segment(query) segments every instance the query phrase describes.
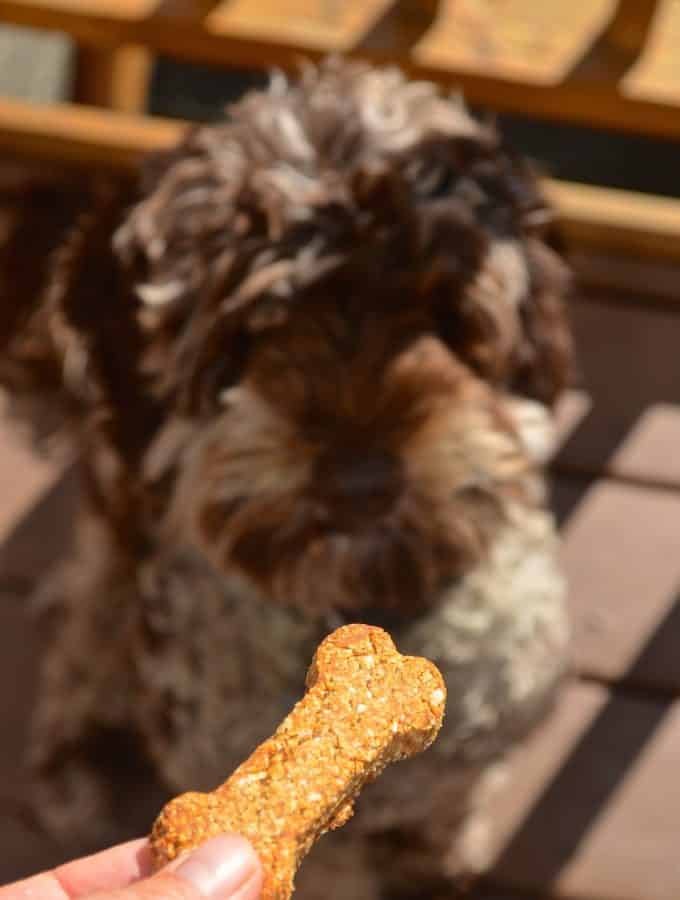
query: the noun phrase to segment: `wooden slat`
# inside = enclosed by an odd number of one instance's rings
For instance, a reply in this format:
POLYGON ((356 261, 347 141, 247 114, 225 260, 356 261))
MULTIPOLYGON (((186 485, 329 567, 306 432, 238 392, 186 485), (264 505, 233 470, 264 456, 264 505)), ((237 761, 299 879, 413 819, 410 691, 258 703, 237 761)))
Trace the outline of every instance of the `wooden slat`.
MULTIPOLYGON (((103 166, 110 169, 131 170, 145 154, 168 147, 179 140, 188 123, 165 119, 115 114, 101 110, 67 104, 37 107, 14 101, 0 100, 0 151, 20 156, 61 162, 103 166)), ((680 201, 617 190, 546 180, 544 184, 549 199, 556 207, 567 242, 575 247, 680 262, 680 201)))
POLYGON ((523 889, 532 897, 553 897, 571 900, 674 900, 680 895, 680 868, 677 864, 677 834, 680 821, 680 781, 677 777, 677 761, 680 750, 680 705, 662 703, 652 699, 636 699, 617 692, 610 694, 595 686, 575 685, 565 693, 554 717, 516 756, 514 769, 493 806, 488 822, 491 841, 498 849, 498 863, 493 877, 500 885, 523 889))
POLYGON ((0 395, 0 590, 35 582, 59 557, 71 543, 73 536, 71 529, 61 527, 60 523, 74 521, 77 492, 77 479, 73 470, 66 478, 64 472, 67 464, 65 458, 40 456, 30 448, 27 436, 21 434, 17 423, 10 419, 0 395))
POLYGON ((637 418, 634 424, 610 460, 609 469, 615 475, 640 479, 651 483, 655 481, 676 488, 680 488, 680 404, 650 402, 637 418))
MULTIPOLYGON (((559 211, 563 231, 567 241, 580 246, 585 245, 592 249, 602 249, 614 254, 618 253, 669 259, 680 261, 680 201, 641 193, 547 180, 545 187, 548 197, 559 211)), ((680 109, 677 114, 680 120, 680 109)))
MULTIPOLYGON (((215 5, 205 18, 205 27, 216 33, 246 40, 282 42, 297 48, 301 54, 308 49, 314 51, 341 52, 350 50, 385 12, 395 0, 364 0, 357 2, 342 0, 261 0, 253 4, 252 0, 230 0, 215 5)), ((266 56, 257 63, 266 62, 266 56)))
POLYGON ((462 90, 469 102, 505 113, 510 113, 550 121, 557 121, 603 129, 608 129, 676 140, 680 138, 680 118, 678 106, 661 98, 637 99, 627 96, 618 89, 618 85, 604 78, 592 79, 569 79, 554 85, 531 84, 482 74, 460 72, 453 69, 423 65, 417 58, 405 68, 418 76, 447 83, 462 90))
POLYGON ((444 0, 435 24, 415 46, 414 55, 420 64, 438 68, 493 76, 528 84, 555 85, 561 81, 602 31, 617 5, 616 0, 593 0, 589 2, 547 3, 540 0, 502 0, 494 3, 475 0, 444 0))
POLYGON ((152 15, 157 5, 156 0, 78 0, 57 0, 53 3, 28 0, 4 0, 0 6, 0 19, 21 25, 65 31, 88 42, 110 46, 119 42, 130 43, 130 30, 136 22, 140 22, 152 15))
POLYGON ((648 308, 643 294, 638 297, 639 303, 609 303, 607 294, 589 295, 572 303, 570 313, 576 341, 578 374, 588 396, 588 407, 572 425, 571 433, 565 439, 558 458, 558 464, 572 472, 603 473, 645 483, 680 487, 677 438, 677 412, 680 408, 679 350, 680 346, 680 316, 674 308, 648 308))
POLYGON ((631 98, 659 100, 680 105, 680 5, 675 0, 663 0, 651 28, 651 34, 643 51, 623 81, 622 86, 624 93, 631 98))
POLYGON ((324 53, 349 51, 394 0, 367 0, 361 3, 344 3, 339 0, 288 0, 254 4, 246 0, 223 0, 217 3, 204 2, 197 4, 187 0, 69 0, 0 0, 0 18, 19 24, 66 31, 82 41, 97 46, 113 46, 120 43, 145 44, 151 49, 181 58, 227 66, 276 64, 295 65, 303 53, 316 58, 324 53))
POLYGON ((104 110, 68 104, 40 106, 0 99, 0 151, 20 157, 51 161, 55 163, 72 163, 124 171, 134 169, 145 154, 171 146, 179 140, 186 127, 186 123, 132 115, 116 114, 104 110))
POLYGON ((580 672, 610 683, 619 683, 661 693, 680 693, 680 655, 676 652, 680 641, 680 556, 677 551, 680 528, 680 492, 631 486, 610 480, 598 480, 593 483, 561 476, 557 480, 554 491, 554 502, 559 514, 564 515, 562 556, 568 580, 574 632, 574 662, 580 672))
POLYGON ((60 467, 45 459, 39 458, 29 451, 13 428, 3 410, 2 396, 0 393, 0 446, 2 450, 2 462, 0 469, 0 544, 6 539, 30 508, 38 499, 56 480, 60 471, 60 467))
POLYGON ((680 261, 673 242, 659 241, 661 252, 656 251, 653 236, 642 230, 639 241, 636 235, 617 252, 607 248, 606 230, 601 229, 601 246, 589 245, 584 238, 580 244, 578 235, 572 238, 568 255, 569 262, 581 285, 595 291, 617 291, 621 297, 644 298, 643 302, 648 303, 656 300, 671 301, 675 304, 680 300, 680 261))
MULTIPOLYGON (((598 402, 585 392, 570 392, 558 409, 558 434, 562 452, 558 454, 556 467, 559 472, 572 476, 589 477, 604 474, 632 484, 680 490, 680 403, 655 402, 654 396, 650 396, 648 404, 640 410, 630 409, 628 419, 622 422, 618 419, 622 414, 618 409, 609 414, 606 402, 601 396, 598 402), (606 440, 607 434, 615 439, 606 444, 599 442, 606 440)), ((617 372, 612 372, 611 392, 617 389, 617 372)))
POLYGON ((0 856, 0 884, 35 873, 43 868, 52 867, 65 861, 65 851, 57 843, 28 824, 25 800, 28 782, 25 765, 29 743, 28 738, 30 711, 34 708, 41 647, 41 641, 26 596, 5 590, 0 585, 0 705, 3 719, 2 740, 0 744, 0 829, 6 840, 6 851, 0 856))
MULTIPOLYGON (((362 4, 326 0, 312 17, 312 0, 286 0, 267 4, 268 18, 260 14, 261 5, 244 0, 228 0, 198 8, 189 0, 43 0, 0 0, 0 17, 10 22, 65 31, 93 46, 111 47, 123 44, 144 44, 152 51, 187 60, 225 66, 296 66, 302 54, 313 59, 333 51, 358 49, 359 54, 375 61, 396 61, 413 76, 431 78, 463 89, 471 102, 506 112, 516 112, 537 117, 676 138, 680 138, 678 107, 659 96, 637 99, 622 93, 604 71, 585 78, 559 79, 595 37, 604 18, 609 0, 587 3, 560 4, 571 16, 584 17, 579 27, 564 31, 551 27, 556 7, 538 0, 505 0, 509 8, 526 6, 524 30, 516 28, 515 42, 497 36, 502 48, 494 57, 505 62, 496 68, 456 58, 455 47, 465 48, 464 29, 456 44, 443 36, 435 46, 429 46, 441 25, 428 32, 409 54, 401 46, 381 49, 361 45, 371 22, 390 4, 383 0, 362 4), (553 43, 547 40, 543 54, 531 52, 531 32, 538 41, 539 32, 530 29, 531 15, 541 22, 541 33, 553 35, 553 43)), ((504 35, 503 17, 489 3, 491 34, 504 35)), ((453 16, 460 3, 449 0, 453 16)))

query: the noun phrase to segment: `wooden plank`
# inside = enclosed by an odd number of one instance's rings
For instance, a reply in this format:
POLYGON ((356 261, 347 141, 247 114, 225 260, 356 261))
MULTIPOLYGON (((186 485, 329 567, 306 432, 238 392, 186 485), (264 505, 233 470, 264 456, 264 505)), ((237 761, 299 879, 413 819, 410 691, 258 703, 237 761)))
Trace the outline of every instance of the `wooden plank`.
POLYGON ((134 170, 145 154, 171 146, 179 140, 186 127, 185 123, 168 120, 112 113, 104 110, 67 104, 40 106, 0 99, 0 151, 22 159, 29 158, 126 171, 134 170))
POLYGON ((541 0, 500 0, 496 2, 480 2, 476 0, 445 0, 440 5, 440 13, 435 24, 415 46, 414 55, 421 64, 435 68, 488 75, 528 84, 554 85, 560 82, 597 37, 610 18, 617 4, 615 0, 594 0, 590 2, 546 3, 541 0))
POLYGON ((260 0, 256 4, 250 0, 231 0, 218 3, 205 17, 205 27, 215 33, 237 38, 262 42, 286 43, 296 47, 300 53, 307 51, 344 52, 350 50, 385 12, 394 4, 394 0, 364 0, 360 2, 346 2, 338 0, 260 0))
POLYGON ((28 721, 35 702, 38 668, 42 645, 26 597, 0 588, 0 707, 2 711, 2 740, 0 744, 0 824, 6 849, 0 856, 0 884, 64 862, 65 850, 27 821, 26 795, 27 781, 25 766, 28 743, 28 721))
POLYGON ((592 399, 585 390, 570 389, 566 392, 558 403, 556 411, 556 448, 562 447, 590 413, 592 406, 592 399))
POLYGON ((66 31, 81 41, 98 46, 140 43, 160 52, 186 59, 230 66, 247 64, 257 66, 281 62, 294 67, 302 52, 313 56, 350 50, 394 0, 368 0, 362 3, 343 3, 336 0, 287 0, 254 4, 246 0, 223 0, 198 6, 185 0, 72 0, 1 0, 0 17, 17 24, 66 31))
POLYGON ((661 300, 676 303, 680 300, 680 260, 672 244, 663 234, 657 237, 643 230, 637 236, 631 233, 629 241, 620 241, 621 230, 617 230, 615 241, 620 244, 618 252, 608 250, 606 241, 607 227, 601 224, 599 234, 590 239, 597 242, 596 246, 588 245, 586 236, 573 235, 569 243, 567 255, 569 263, 582 289, 600 294, 615 291, 619 297, 648 301, 661 300))
POLYGON ((562 556, 569 584, 569 594, 574 633, 574 663, 580 673, 611 683, 621 683, 653 691, 675 693, 680 692, 680 655, 676 652, 680 641, 680 556, 677 551, 680 528, 680 493, 633 486, 602 479, 591 482, 558 476, 553 493, 555 506, 562 520, 563 545, 562 556))
POLYGON ((559 211, 561 228, 567 242, 595 250, 604 250, 612 254, 632 254, 639 257, 662 258, 680 262, 680 200, 620 190, 549 180, 544 183, 548 199, 559 211))
POLYGON ((661 99, 637 99, 620 92, 617 85, 606 78, 571 79, 552 85, 512 81, 506 78, 426 65, 414 55, 413 59, 404 65, 405 69, 418 77, 435 80, 459 89, 471 104, 486 107, 493 110, 546 120, 677 140, 680 136, 680 118, 677 105, 661 99))
POLYGON ((680 407, 680 379, 678 375, 678 349, 680 345, 680 317, 673 308, 647 308, 645 296, 641 294, 637 303, 610 302, 610 293, 590 294, 572 303, 571 318, 576 342, 579 379, 588 395, 589 406, 572 425, 570 432, 562 435, 563 444, 558 457, 558 465, 571 471, 593 473, 603 472, 629 479, 680 487, 676 439, 677 431, 677 411, 680 407))
POLYGON ((58 0, 54 3, 17 0, 7 3, 3 1, 0 10, 0 18, 5 21, 34 28, 42 28, 60 30, 71 33, 76 37, 84 37, 94 41, 100 40, 107 44, 116 43, 125 31, 116 34, 116 26, 121 25, 123 29, 152 15, 157 5, 157 0, 84 0, 58 0), (111 33, 107 38, 104 31, 107 27, 111 33))
MULTIPOLYGON (((313 59, 337 50, 350 51, 355 44, 358 55, 379 62, 397 62, 415 77, 431 78, 463 90, 470 102, 506 112, 515 112, 536 117, 680 139, 680 120, 676 105, 657 99, 636 99, 619 91, 617 84, 605 75, 556 81, 556 75, 578 56, 576 47, 589 43, 582 33, 596 35, 606 2, 565 4, 570 15, 586 16, 585 24, 574 31, 568 51, 558 54, 561 64, 554 64, 555 51, 546 52, 551 62, 544 65, 543 80, 513 77, 480 66, 476 69, 461 67, 453 57, 449 59, 444 40, 436 59, 430 59, 427 33, 408 55, 399 47, 376 50, 361 44, 372 17, 387 5, 381 0, 374 0, 369 4, 343 4, 328 0, 337 17, 337 27, 319 18, 315 27, 300 27, 299 10, 311 8, 306 0, 284 0, 276 6, 276 27, 259 19, 259 4, 225 0, 196 14, 196 6, 185 0, 51 0, 0 0, 0 16, 8 22, 64 31, 91 46, 114 47, 123 44, 145 44, 150 50, 186 60, 223 66, 270 67, 296 68, 301 52, 313 59)), ((551 33, 562 42, 573 32, 550 28, 555 6, 531 0, 505 0, 540 15, 541 32, 551 33)), ((513 51, 516 68, 522 56, 531 57, 524 38, 517 44, 524 49, 513 51)))
POLYGON ((555 715, 517 755, 511 774, 492 807, 489 837, 498 857, 493 879, 499 884, 525 890, 533 896, 546 893, 571 900, 674 900, 680 895, 680 868, 677 864, 677 832, 680 825, 680 781, 676 776, 680 741, 680 705, 633 698, 617 693, 610 694, 595 686, 575 685, 566 691, 555 715))
POLYGON ((53 485, 59 476, 61 467, 48 460, 39 457, 25 445, 3 412, 2 396, 0 393, 0 496, 3 500, 0 504, 0 544, 5 541, 20 520, 47 489, 53 485))
POLYGON ((610 460, 609 471, 619 476, 666 484, 675 487, 680 487, 680 404, 650 403, 640 415, 610 460))
POLYGON ((35 495, 29 488, 28 479, 16 482, 21 491, 21 504, 15 504, 15 516, 0 543, 0 588, 28 591, 47 575, 51 568, 64 558, 73 550, 75 539, 74 526, 80 495, 80 484, 77 471, 74 467, 61 476, 61 470, 55 465, 58 476, 40 495, 35 495))
POLYGON ((21 435, 19 425, 8 418, 0 393, 0 533, 0 589, 21 586, 27 587, 45 573, 69 548, 73 539, 72 529, 63 527, 64 522, 70 523, 74 521, 79 481, 73 468, 66 476, 67 462, 65 454, 51 458, 40 456, 30 447, 27 439, 21 435))
POLYGON ((680 56, 678 52, 680 45, 680 5, 674 0, 663 0, 658 5, 659 9, 652 25, 650 36, 642 53, 622 82, 622 90, 626 96, 637 99, 652 99, 674 104, 680 104, 680 56))
POLYGON ((575 399, 568 396, 558 414, 558 444, 562 449, 562 455, 558 455, 556 467, 560 473, 584 476, 608 475, 630 483, 675 489, 680 487, 680 405, 675 404, 650 402, 618 436, 618 441, 603 460, 597 457, 581 457, 577 462, 573 461, 573 451, 564 449, 573 436, 575 442, 579 441, 577 434, 579 428, 589 429, 589 416, 602 417, 606 426, 608 413, 606 406, 593 411, 593 398, 583 392, 577 392, 578 404, 575 408, 567 409, 575 399))

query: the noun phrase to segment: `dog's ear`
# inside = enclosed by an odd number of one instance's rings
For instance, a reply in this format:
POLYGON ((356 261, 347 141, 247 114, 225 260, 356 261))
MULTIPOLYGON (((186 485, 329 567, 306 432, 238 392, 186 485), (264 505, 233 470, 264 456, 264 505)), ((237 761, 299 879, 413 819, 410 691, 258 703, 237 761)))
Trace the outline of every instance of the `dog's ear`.
POLYGON ((195 127, 175 150, 151 158, 141 179, 140 200, 129 210, 114 237, 114 250, 138 301, 139 318, 146 343, 143 364, 159 402, 170 403, 179 414, 192 417, 213 411, 222 390, 234 384, 241 372, 247 344, 247 319, 263 296, 270 281, 284 281, 281 270, 292 264, 280 260, 271 248, 266 205, 255 197, 249 181, 253 167, 242 144, 220 126, 195 127))
POLYGON ((529 284, 527 296, 520 308, 522 335, 512 387, 516 392, 551 405, 568 385, 572 376, 573 343, 565 301, 573 288, 573 279, 570 271, 558 254, 539 238, 528 238, 523 247, 529 275, 529 284))
POLYGON ((135 301, 128 278, 113 249, 113 236, 132 197, 131 184, 101 177, 30 185, 22 191, 16 216, 11 219, 0 258, 0 382, 9 395, 12 408, 29 423, 38 441, 64 431, 92 414, 106 424, 113 442, 128 456, 147 432, 151 420, 140 374, 141 338, 135 301), (119 422, 114 411, 126 410, 119 422), (142 420, 146 427, 135 431, 142 420))
POLYGON ((61 417, 57 410, 63 407, 62 365, 51 335, 51 316, 47 296, 55 255, 91 199, 87 185, 67 176, 46 178, 25 170, 16 173, 11 182, 0 189, 0 207, 2 219, 2 236, 0 240, 0 386, 9 396, 12 408, 35 429, 38 436, 58 428, 61 417))
POLYGON ((61 363, 63 388, 71 405, 80 405, 82 413, 92 413, 121 457, 132 463, 146 445, 159 419, 159 408, 143 369, 143 358, 146 342, 139 320, 139 302, 134 291, 134 274, 121 261, 114 245, 114 237, 137 191, 133 185, 117 181, 99 180, 90 205, 55 256, 46 297, 52 340, 61 363))
POLYGON ((565 303, 571 284, 570 273, 555 249, 553 216, 542 195, 539 180, 533 167, 506 145, 501 136, 492 131, 482 131, 478 140, 425 144, 420 149, 424 185, 434 185, 434 190, 420 191, 418 210, 421 230, 428 236, 421 252, 423 273, 420 289, 426 304, 433 310, 437 327, 446 343, 484 379, 500 387, 551 405, 566 385, 570 375, 571 343, 565 303))
POLYGON ((517 228, 527 274, 526 292, 519 307, 521 337, 513 364, 511 390, 549 405, 554 404, 573 376, 573 343, 568 311, 568 302, 574 287, 573 275, 565 260, 563 243, 555 211, 547 200, 541 185, 541 177, 545 174, 537 164, 518 155, 516 151, 506 148, 508 191, 515 201, 517 228))

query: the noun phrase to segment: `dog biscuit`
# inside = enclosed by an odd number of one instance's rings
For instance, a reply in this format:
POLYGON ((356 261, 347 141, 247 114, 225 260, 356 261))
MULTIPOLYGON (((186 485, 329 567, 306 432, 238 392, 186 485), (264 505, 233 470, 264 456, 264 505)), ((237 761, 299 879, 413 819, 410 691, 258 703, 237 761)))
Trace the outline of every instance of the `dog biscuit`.
POLYGON ((153 826, 150 843, 156 869, 221 832, 238 832, 249 839, 261 858, 265 875, 262 900, 286 900, 292 895, 295 873, 301 861, 320 835, 345 823, 352 815, 353 803, 364 784, 376 778, 389 763, 415 755, 431 745, 442 724, 446 695, 444 682, 437 668, 425 659, 399 655, 389 635, 377 627, 349 624, 330 634, 318 648, 307 676, 307 693, 277 729, 221 786, 211 793, 188 792, 167 803, 153 826))

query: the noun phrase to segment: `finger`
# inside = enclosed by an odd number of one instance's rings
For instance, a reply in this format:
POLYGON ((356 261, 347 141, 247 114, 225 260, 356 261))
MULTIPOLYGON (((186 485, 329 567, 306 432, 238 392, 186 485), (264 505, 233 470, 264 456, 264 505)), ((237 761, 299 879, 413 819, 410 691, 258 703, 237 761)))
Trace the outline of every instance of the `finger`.
POLYGON ((55 870, 55 875, 71 900, 99 891, 126 887, 151 873, 151 859, 148 840, 145 838, 128 842, 85 858, 64 865, 55 870))
POLYGON ((71 900, 103 890, 122 888, 151 873, 151 864, 147 838, 125 843, 98 853, 63 865, 55 869, 0 888, 0 900, 17 900, 37 897, 41 900, 71 900))
POLYGON ((212 839, 191 853, 176 866, 162 870, 152 877, 137 882, 123 889, 106 893, 106 900, 256 900, 260 897, 262 882, 262 870, 254 850, 245 839, 237 835, 224 835, 212 839))

